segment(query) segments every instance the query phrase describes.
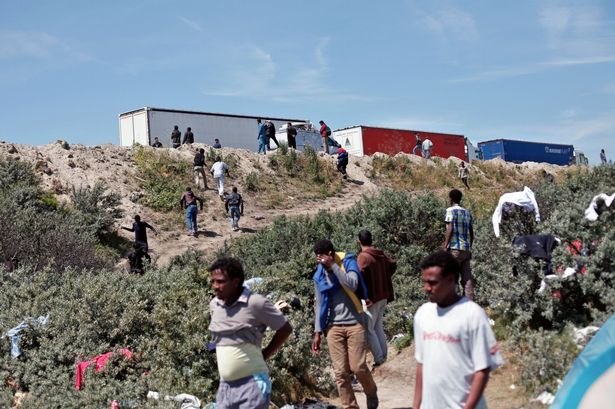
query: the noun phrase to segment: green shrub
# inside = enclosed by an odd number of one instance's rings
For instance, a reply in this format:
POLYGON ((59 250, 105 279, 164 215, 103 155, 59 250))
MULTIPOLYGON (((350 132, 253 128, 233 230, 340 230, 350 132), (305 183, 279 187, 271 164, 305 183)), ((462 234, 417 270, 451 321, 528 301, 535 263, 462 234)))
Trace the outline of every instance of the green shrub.
POLYGON ((256 192, 259 191, 259 177, 257 173, 252 171, 245 176, 244 183, 245 189, 252 192, 256 192))

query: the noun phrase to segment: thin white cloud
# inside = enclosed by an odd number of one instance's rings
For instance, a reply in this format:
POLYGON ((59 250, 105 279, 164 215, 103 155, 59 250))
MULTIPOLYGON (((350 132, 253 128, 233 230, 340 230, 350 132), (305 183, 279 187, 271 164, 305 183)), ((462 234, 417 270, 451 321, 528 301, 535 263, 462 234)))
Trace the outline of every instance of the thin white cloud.
POLYGON ((290 102, 300 100, 326 99, 330 101, 360 101, 371 100, 371 98, 330 86, 326 80, 329 67, 326 57, 326 48, 330 41, 329 37, 320 39, 314 48, 311 57, 302 58, 296 63, 291 63, 289 59, 279 67, 271 53, 260 47, 253 46, 232 57, 232 68, 228 69, 222 81, 227 85, 221 88, 207 89, 202 93, 210 96, 267 98, 276 102, 290 102))
POLYGON ((194 21, 183 16, 178 16, 178 19, 195 31, 199 32, 203 32, 203 29, 201 25, 194 21))
POLYGON ((480 35, 474 17, 466 11, 450 6, 437 8, 434 12, 429 12, 422 10, 416 10, 420 16, 420 20, 424 26, 442 40, 449 42, 457 41, 474 42, 480 40, 480 35))
POLYGON ((442 132, 459 132, 455 129, 461 129, 464 125, 445 117, 421 117, 401 116, 403 117, 384 118, 380 118, 376 121, 380 126, 401 129, 407 129, 422 130, 431 129, 442 132))
POLYGON ((58 38, 47 33, 34 31, 20 31, 0 30, 0 58, 4 59, 29 57, 30 58, 45 59, 60 55, 65 55, 71 53, 71 48, 58 38))

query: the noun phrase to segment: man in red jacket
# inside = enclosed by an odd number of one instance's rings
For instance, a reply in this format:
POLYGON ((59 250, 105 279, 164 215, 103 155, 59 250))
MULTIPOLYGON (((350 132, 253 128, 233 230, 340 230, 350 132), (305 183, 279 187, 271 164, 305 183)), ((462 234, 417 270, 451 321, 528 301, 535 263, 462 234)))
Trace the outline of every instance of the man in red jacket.
POLYGON ((319 130, 323 143, 323 149, 325 153, 325 154, 329 154, 328 143, 328 139, 331 134, 331 130, 322 119, 318 122, 321 126, 319 130))
POLYGON ((361 247, 361 251, 358 256, 358 263, 367 288, 368 297, 366 301, 367 311, 367 336, 368 344, 374 358, 374 365, 378 366, 387 360, 387 342, 383 322, 383 317, 387 303, 394 300, 392 278, 397 266, 396 261, 392 259, 381 250, 373 247, 371 231, 363 230, 359 232, 359 243, 361 247))

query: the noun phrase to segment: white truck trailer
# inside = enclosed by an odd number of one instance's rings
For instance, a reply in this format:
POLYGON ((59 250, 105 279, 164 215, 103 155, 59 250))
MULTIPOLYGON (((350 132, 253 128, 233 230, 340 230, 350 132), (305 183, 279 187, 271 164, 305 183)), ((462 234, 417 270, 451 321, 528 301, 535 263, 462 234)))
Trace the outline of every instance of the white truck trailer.
POLYGON ((164 147, 172 147, 170 136, 176 124, 182 134, 182 140, 187 127, 191 127, 194 136, 195 142, 212 144, 215 138, 219 139, 223 147, 242 148, 256 150, 258 146, 257 137, 257 119, 271 120, 276 128, 288 122, 307 122, 306 120, 260 116, 252 116, 189 111, 147 107, 119 114, 120 146, 131 146, 135 144, 150 145, 154 142, 154 137, 158 137, 164 147))

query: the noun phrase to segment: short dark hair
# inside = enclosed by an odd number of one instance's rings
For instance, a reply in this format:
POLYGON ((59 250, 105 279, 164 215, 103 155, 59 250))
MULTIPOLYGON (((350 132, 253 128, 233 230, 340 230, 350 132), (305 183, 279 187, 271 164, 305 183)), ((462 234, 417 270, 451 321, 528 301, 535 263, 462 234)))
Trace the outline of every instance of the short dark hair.
POLYGON ((138 222, 139 221, 141 220, 140 215, 139 216, 138 214, 134 216, 134 220, 138 222))
POLYGON ((191 127, 187 127, 187 130, 190 131, 191 131, 191 127))
POLYGON ((443 278, 452 274, 454 274, 456 283, 459 279, 460 271, 460 266, 456 258, 449 252, 440 250, 435 252, 428 255, 420 262, 419 267, 422 270, 432 267, 436 266, 441 268, 443 278))
POLYGON ((178 129, 178 125, 176 125, 175 124, 174 129, 178 129))
POLYGON ((221 161, 221 157, 220 156, 216 156, 215 160, 216 162, 220 162, 221 161))
POLYGON ((186 187, 186 191, 190 191, 189 192, 191 191, 191 187, 186 187))
POLYGON ((232 192, 237 193, 238 189, 236 186, 233 186, 232 188, 232 192))
POLYGON ((210 273, 216 270, 220 270, 224 271, 227 275, 229 279, 240 279, 242 285, 245 279, 245 275, 243 267, 241 263, 238 259, 231 257, 219 257, 212 263, 208 269, 210 273))
POLYGON ((322 120, 319 121, 320 124, 324 124, 324 121, 322 120))
POLYGON ((205 152, 204 148, 200 148, 199 151, 200 153, 204 153, 205 152))
POLYGON ((314 246, 314 250, 315 254, 329 254, 329 252, 335 252, 335 250, 333 245, 331 241, 326 239, 322 239, 322 240, 317 241, 314 246))
POLYGON ((452 189, 449 193, 449 197, 453 202, 458 204, 461 202, 463 195, 461 191, 457 189, 452 189))
POLYGON ((257 123, 261 123, 261 119, 257 119, 257 123))
POLYGON ((361 230, 358 235, 359 240, 361 244, 367 246, 371 246, 373 242, 373 240, 371 232, 367 230, 361 230))

